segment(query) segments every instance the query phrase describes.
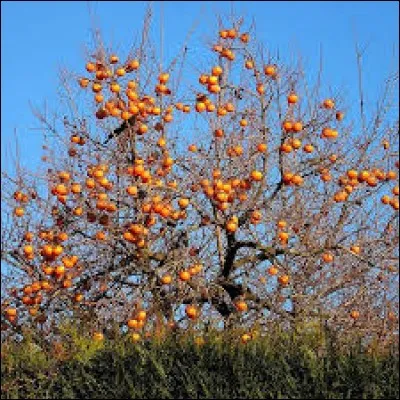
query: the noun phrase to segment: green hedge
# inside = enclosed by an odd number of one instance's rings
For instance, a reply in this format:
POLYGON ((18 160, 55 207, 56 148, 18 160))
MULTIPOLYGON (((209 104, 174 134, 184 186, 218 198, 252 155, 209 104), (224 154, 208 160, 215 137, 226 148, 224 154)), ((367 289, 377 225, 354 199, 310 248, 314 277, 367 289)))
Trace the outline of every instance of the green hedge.
POLYGON ((2 356, 2 384, 1 397, 6 399, 61 399, 65 398, 100 399, 124 398, 141 399, 151 398, 156 399, 233 399, 237 398, 258 399, 342 399, 355 398, 360 399, 399 398, 399 362, 397 352, 393 349, 384 353, 368 352, 358 345, 344 351, 343 347, 325 346, 324 350, 314 348, 309 344, 289 337, 259 338, 245 344, 227 337, 218 340, 207 338, 203 346, 196 345, 191 338, 169 337, 157 342, 149 340, 141 343, 131 343, 128 339, 106 340, 102 343, 93 342, 88 338, 79 340, 75 337, 74 342, 66 343, 64 359, 57 358, 52 351, 33 346, 31 342, 5 346, 2 356))

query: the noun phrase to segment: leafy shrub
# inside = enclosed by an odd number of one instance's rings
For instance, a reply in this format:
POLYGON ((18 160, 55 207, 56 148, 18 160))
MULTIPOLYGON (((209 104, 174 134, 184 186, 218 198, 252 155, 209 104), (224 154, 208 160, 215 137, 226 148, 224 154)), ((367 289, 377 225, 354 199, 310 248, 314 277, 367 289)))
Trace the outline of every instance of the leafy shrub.
POLYGON ((4 344, 2 368, 2 398, 92 398, 158 398, 162 399, 197 398, 216 398, 220 399, 249 398, 255 399, 304 398, 342 399, 351 398, 399 398, 399 371, 398 348, 393 346, 386 352, 371 352, 367 347, 357 344, 347 349, 336 345, 333 338, 326 338, 327 346, 315 346, 315 340, 306 335, 277 333, 272 332, 267 337, 259 337, 245 344, 225 333, 209 332, 203 345, 196 344, 193 335, 168 335, 162 341, 148 340, 136 343, 129 341, 127 336, 92 344, 85 338, 68 334, 65 346, 70 353, 67 358, 58 359, 48 350, 27 351, 32 342, 4 344))

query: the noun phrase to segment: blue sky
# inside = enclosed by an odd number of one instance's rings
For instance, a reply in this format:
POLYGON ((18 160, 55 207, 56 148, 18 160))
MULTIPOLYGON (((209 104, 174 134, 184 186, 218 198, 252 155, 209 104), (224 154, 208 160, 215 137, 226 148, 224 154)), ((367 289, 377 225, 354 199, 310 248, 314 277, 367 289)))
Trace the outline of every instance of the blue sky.
MULTIPOLYGON (((211 30, 216 28, 215 13, 229 15, 231 9, 248 20, 255 19, 258 39, 274 52, 278 49, 283 58, 289 58, 291 54, 301 53, 310 69, 317 68, 319 60, 319 47, 323 46, 324 80, 336 88, 343 87, 355 98, 357 94, 356 80, 357 76, 354 48, 355 36, 361 44, 368 44, 364 67, 367 94, 372 102, 386 73, 398 63, 399 7, 398 2, 280 2, 213 2, 179 2, 169 1, 162 4, 154 2, 154 27, 160 20, 161 9, 164 15, 165 40, 166 46, 164 53, 166 57, 172 56, 180 47, 187 33, 195 22, 199 22, 196 33, 192 39, 194 52, 200 46, 199 41, 205 32, 209 38, 211 30)), ((109 1, 99 2, 43 2, 3 1, 1 5, 1 120, 2 156, 13 139, 14 129, 17 129, 24 165, 33 166, 37 164, 41 155, 41 136, 37 130, 32 130, 39 125, 30 109, 29 102, 40 106, 46 101, 50 107, 57 104, 58 68, 63 65, 77 72, 83 73, 84 57, 84 46, 90 43, 91 19, 89 9, 93 10, 107 42, 115 43, 122 52, 127 51, 135 35, 140 31, 146 3, 109 1)), ((9 169, 8 158, 2 158, 2 168, 9 169)))

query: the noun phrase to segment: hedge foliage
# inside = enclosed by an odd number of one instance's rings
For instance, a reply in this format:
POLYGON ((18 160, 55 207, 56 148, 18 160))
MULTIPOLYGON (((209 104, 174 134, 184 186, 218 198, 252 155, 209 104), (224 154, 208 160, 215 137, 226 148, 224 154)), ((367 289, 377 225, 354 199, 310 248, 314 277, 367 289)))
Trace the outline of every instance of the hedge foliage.
POLYGON ((115 399, 119 398, 134 399, 233 399, 237 398, 256 399, 362 399, 399 398, 399 363, 397 347, 392 347, 384 352, 371 351, 357 342, 349 347, 339 346, 332 341, 318 342, 310 337, 279 333, 260 336, 245 344, 241 343, 235 335, 206 335, 204 345, 195 344, 194 335, 171 335, 158 339, 147 339, 133 344, 128 336, 95 342, 88 336, 80 335, 75 331, 60 342, 47 348, 36 345, 27 337, 21 343, 9 342, 2 344, 2 378, 1 399, 115 399))

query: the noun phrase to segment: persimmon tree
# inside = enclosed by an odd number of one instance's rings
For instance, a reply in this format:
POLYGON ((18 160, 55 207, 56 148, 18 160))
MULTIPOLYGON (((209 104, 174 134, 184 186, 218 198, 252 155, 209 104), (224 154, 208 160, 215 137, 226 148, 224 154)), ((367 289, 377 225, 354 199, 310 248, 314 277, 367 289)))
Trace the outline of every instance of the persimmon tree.
POLYGON ((30 321, 51 334, 57 322, 67 317, 91 323, 99 340, 104 329, 112 325, 150 332, 161 327, 214 326, 262 327, 272 323, 288 325, 301 321, 322 320, 343 330, 354 328, 384 335, 396 330, 398 314, 398 133, 399 125, 394 96, 397 89, 397 73, 389 77, 374 111, 366 107, 361 89, 360 104, 346 105, 343 94, 325 90, 319 78, 312 84, 301 64, 287 65, 258 44, 253 33, 242 21, 221 22, 212 42, 204 46, 203 65, 187 66, 185 47, 168 66, 163 68, 149 39, 147 18, 141 40, 127 55, 116 53, 97 40, 81 71, 61 74, 63 115, 35 111, 43 127, 45 144, 41 167, 33 173, 19 166, 13 175, 2 172, 2 259, 5 264, 2 275, 2 327, 11 333, 30 321))

